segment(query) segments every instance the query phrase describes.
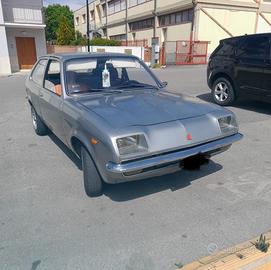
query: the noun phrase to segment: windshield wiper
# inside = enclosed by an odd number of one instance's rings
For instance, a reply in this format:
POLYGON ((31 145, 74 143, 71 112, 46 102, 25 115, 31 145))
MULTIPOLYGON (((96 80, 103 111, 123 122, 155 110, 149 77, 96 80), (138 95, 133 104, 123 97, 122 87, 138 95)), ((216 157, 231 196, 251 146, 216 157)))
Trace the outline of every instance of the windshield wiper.
POLYGON ((147 84, 133 83, 126 83, 128 84, 117 86, 116 88, 120 89, 135 88, 148 88, 157 89, 159 88, 152 85, 147 84))

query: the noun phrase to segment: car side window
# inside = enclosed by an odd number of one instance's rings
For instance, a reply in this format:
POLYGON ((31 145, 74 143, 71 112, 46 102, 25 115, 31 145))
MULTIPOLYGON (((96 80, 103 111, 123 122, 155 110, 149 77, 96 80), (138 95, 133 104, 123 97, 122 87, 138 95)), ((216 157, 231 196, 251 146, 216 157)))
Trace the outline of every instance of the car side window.
POLYGON ((61 95, 61 88, 60 69, 60 62, 56 60, 50 60, 45 75, 44 86, 46 89, 59 95, 61 95))
POLYGON ((48 60, 43 59, 42 61, 41 59, 35 67, 32 73, 31 77, 34 82, 41 86, 42 86, 43 82, 44 75, 46 67, 47 61, 48 60))
POLYGON ((270 41, 269 37, 263 36, 264 37, 257 36, 253 36, 251 37, 246 37, 241 44, 237 50, 237 56, 242 57, 255 58, 262 59, 269 58, 269 53, 270 41))

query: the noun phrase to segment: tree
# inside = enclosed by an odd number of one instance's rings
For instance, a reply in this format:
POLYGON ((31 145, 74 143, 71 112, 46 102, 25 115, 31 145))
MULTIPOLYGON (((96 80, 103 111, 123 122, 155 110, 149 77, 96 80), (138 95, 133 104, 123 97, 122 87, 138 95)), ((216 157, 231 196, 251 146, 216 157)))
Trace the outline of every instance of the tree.
POLYGON ((46 27, 46 40, 49 41, 55 41, 57 38, 56 34, 59 27, 60 21, 62 17, 65 17, 67 21, 67 27, 68 27, 74 31, 74 22, 73 13, 67 5, 63 6, 58 4, 54 4, 48 6, 43 9, 45 19, 46 27))
POLYGON ((57 40, 57 45, 70 45, 73 41, 75 38, 74 32, 73 28, 71 28, 67 19, 65 16, 61 16, 59 26, 56 32, 57 40))

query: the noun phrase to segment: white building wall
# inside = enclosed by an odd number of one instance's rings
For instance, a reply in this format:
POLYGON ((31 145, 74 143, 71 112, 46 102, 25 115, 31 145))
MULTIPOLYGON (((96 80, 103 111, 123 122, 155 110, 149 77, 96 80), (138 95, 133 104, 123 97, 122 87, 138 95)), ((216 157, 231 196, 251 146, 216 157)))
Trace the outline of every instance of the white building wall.
POLYGON ((7 44, 5 27, 3 25, 4 21, 3 17, 3 13, 1 0, 0 1, 0 74, 10 74, 11 72, 9 57, 8 47, 7 44))
POLYGON ((34 37, 35 39, 37 58, 47 53, 45 37, 45 33, 44 29, 29 29, 19 28, 21 29, 15 28, 7 28, 6 33, 7 31, 7 40, 10 58, 11 67, 11 71, 14 72, 19 71, 19 67, 17 54, 16 41, 15 37, 34 37))

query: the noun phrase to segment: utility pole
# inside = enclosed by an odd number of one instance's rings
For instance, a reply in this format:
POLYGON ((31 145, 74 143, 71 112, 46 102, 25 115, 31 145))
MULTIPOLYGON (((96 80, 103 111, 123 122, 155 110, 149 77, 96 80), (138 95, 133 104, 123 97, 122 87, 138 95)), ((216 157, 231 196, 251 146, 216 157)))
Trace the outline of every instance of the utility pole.
POLYGON ((89 53, 90 51, 90 45, 89 30, 89 2, 90 1, 86 0, 86 11, 87 15, 86 13, 87 17, 86 15, 87 21, 87 47, 89 53))

